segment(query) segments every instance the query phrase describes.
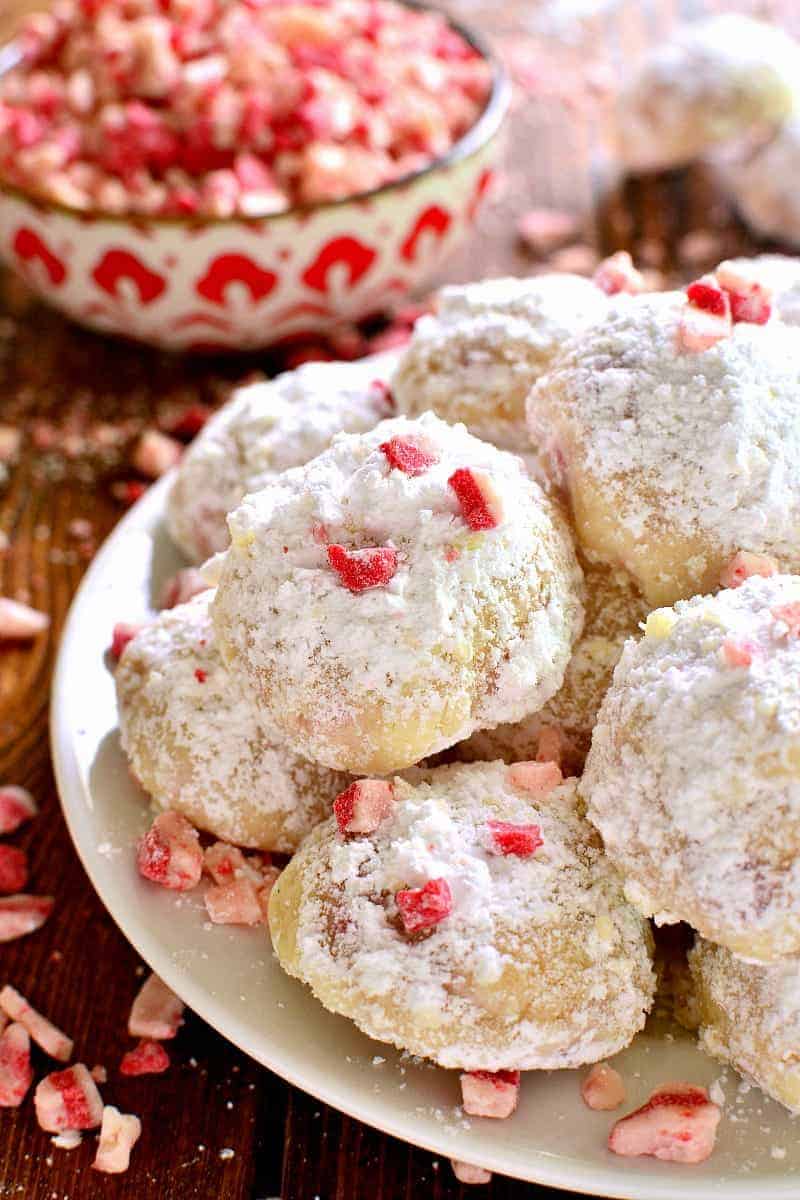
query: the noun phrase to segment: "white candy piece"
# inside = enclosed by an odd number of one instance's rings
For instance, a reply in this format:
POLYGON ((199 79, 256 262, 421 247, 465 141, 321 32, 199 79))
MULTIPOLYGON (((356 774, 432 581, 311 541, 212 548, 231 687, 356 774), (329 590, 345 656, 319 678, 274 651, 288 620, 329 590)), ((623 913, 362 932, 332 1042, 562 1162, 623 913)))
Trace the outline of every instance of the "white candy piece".
POLYGON ((489 1171, 481 1167, 454 1159, 451 1162, 451 1166, 456 1179, 463 1184, 470 1185, 476 1185, 487 1184, 491 1181, 492 1175, 489 1171))
POLYGON ((592 1066, 581 1086, 581 1095, 584 1102, 588 1107, 594 1110, 606 1111, 616 1109, 625 1099, 626 1093, 624 1083, 620 1074, 606 1063, 597 1063, 592 1066))
POLYGON ((464 1073, 460 1076, 462 1095, 462 1104, 465 1112, 469 1115, 498 1119, 506 1119, 514 1113, 518 1104, 520 1088, 519 1072, 507 1071, 496 1073, 484 1071, 464 1073))
POLYGON ((66 1063, 71 1058, 74 1045, 73 1040, 65 1034, 32 1007, 18 991, 9 985, 5 985, 0 992, 0 1006, 10 1019, 19 1023, 27 1030, 33 1041, 51 1057, 66 1063))
POLYGON ((0 640, 26 640, 34 638, 49 627, 50 619, 48 615, 20 602, 4 597, 0 597, 0 640))
POLYGON ((128 1032, 132 1037, 164 1040, 174 1038, 182 1021, 185 1005, 156 974, 151 974, 142 986, 134 1001, 128 1021, 128 1032))
POLYGON ((93 1168, 104 1173, 115 1174, 124 1173, 129 1167, 131 1151, 141 1135, 141 1120, 134 1115, 122 1114, 115 1106, 107 1105, 103 1109, 99 1142, 93 1168))

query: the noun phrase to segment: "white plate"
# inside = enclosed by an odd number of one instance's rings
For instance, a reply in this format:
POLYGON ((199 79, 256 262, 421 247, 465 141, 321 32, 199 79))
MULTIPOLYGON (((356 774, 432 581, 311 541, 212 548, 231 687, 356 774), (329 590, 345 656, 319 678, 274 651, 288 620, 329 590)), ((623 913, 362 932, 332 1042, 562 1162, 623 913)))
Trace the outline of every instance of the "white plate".
POLYGON ((168 480, 161 480, 124 519, 96 557, 75 600, 63 636, 53 690, 51 721, 53 753, 64 813, 79 855, 103 903, 137 950, 193 1010, 245 1052, 292 1083, 362 1121, 442 1156, 480 1164, 495 1172, 592 1195, 655 1200, 790 1200, 800 1196, 800 1126, 756 1089, 740 1095, 737 1077, 706 1058, 685 1034, 643 1035, 616 1061, 628 1084, 630 1107, 643 1101, 656 1085, 679 1078, 707 1085, 720 1078, 727 1100, 715 1154, 702 1166, 682 1167, 648 1159, 622 1160, 605 1151, 605 1139, 613 1116, 587 1110, 579 1097, 580 1072, 530 1073, 524 1077, 520 1109, 509 1122, 466 1120, 460 1112, 458 1075, 405 1059, 389 1048, 364 1038, 347 1020, 328 1014, 304 988, 281 973, 264 931, 210 926, 199 895, 175 896, 139 879, 131 847, 149 822, 142 795, 131 781, 118 743, 114 686, 104 658, 115 621, 145 618, 162 581, 181 564, 164 531, 162 517, 168 480))

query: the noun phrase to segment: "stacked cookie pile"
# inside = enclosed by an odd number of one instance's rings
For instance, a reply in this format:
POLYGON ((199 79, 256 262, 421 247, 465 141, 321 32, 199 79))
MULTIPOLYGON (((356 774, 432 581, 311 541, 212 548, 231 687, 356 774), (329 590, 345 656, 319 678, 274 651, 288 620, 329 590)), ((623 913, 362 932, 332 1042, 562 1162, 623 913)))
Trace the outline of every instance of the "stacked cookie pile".
MULTIPOLYGON (((172 489, 167 522, 177 542, 196 563, 213 550, 199 595, 157 617, 124 648, 117 671, 122 739, 135 773, 165 815, 139 855, 144 875, 165 883, 187 845, 177 820, 243 847, 294 855, 271 889, 268 922, 281 965, 369 1035, 461 1071, 466 1111, 495 1117, 514 1111, 520 1071, 597 1063, 627 1045, 643 1025, 655 992, 650 922, 686 922, 699 932, 692 958, 704 1044, 792 1108, 800 1108, 791 1042, 800 1013, 800 852, 800 576, 800 345, 786 319, 800 272, 788 259, 726 263, 682 292, 649 294, 625 255, 603 264, 594 281, 556 275, 447 288, 401 357, 313 365, 238 393, 188 450, 172 489)), ((630 1122, 617 1123, 611 1148, 694 1161, 710 1152, 716 1120, 706 1096, 669 1093, 654 1103, 677 1114, 673 1136, 639 1137, 630 1122)), ((242 855, 232 869, 243 888, 249 871, 242 855)))

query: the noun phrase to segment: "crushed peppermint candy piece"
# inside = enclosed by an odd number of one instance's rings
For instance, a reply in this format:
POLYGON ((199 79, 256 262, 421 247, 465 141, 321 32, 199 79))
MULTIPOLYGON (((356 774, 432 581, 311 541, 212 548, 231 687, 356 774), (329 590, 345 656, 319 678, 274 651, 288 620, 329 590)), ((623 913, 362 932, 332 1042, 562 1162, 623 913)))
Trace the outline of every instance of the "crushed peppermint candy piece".
POLYGON ((168 811, 158 815, 150 828, 140 842, 137 851, 137 864, 139 872, 143 877, 168 889, 181 891, 193 888, 200 882, 203 864, 203 853, 197 832, 184 816, 172 811, 168 811))
POLYGON ((355 593, 386 585, 394 576, 397 570, 398 562, 396 551, 390 547, 376 547, 350 551, 340 544, 331 544, 327 546, 328 560, 346 588, 355 593))
POLYGON ((217 841, 205 849, 203 859, 203 868, 212 878, 216 884, 224 884, 230 882, 241 873, 247 870, 247 860, 239 848, 222 841, 217 841))
POLYGON ((720 316, 687 304, 679 320, 677 339, 678 348, 691 353, 703 353, 731 334, 732 326, 730 312, 720 316))
POLYGON ((511 1116, 517 1108, 520 1089, 520 1071, 503 1070, 498 1072, 482 1071, 465 1072, 460 1075, 463 1108, 467 1114, 497 1119, 505 1119, 511 1116))
POLYGON ((136 1076, 148 1074, 161 1074, 170 1067, 170 1058, 165 1048, 157 1041, 142 1039, 134 1049, 129 1051, 124 1054, 120 1064, 120 1074, 127 1076, 136 1076))
POLYGON ((129 1167, 131 1151, 141 1135, 141 1121, 135 1115, 123 1114, 114 1106, 106 1105, 102 1111, 101 1128, 98 1148, 92 1167, 100 1172, 112 1174, 124 1173, 129 1167))
POLYGON ((68 1062, 72 1055, 74 1046, 73 1040, 66 1035, 45 1017, 32 1007, 24 997, 10 985, 5 985, 0 992, 0 1007, 11 1019, 24 1027, 34 1042, 49 1056, 59 1061, 68 1062))
POLYGON ((47 629, 51 623, 48 615, 25 604, 6 597, 0 597, 0 640, 26 640, 34 638, 47 629))
POLYGON ((162 592, 160 605, 160 609, 171 609, 179 605, 186 603, 195 596, 207 590, 209 585, 201 571, 193 566, 178 571, 167 581, 162 592))
POLYGON ((727 665, 734 668, 746 668, 752 665, 754 650, 752 643, 736 641, 732 639, 725 639, 722 644, 722 654, 727 665))
POLYGON ((0 944, 32 933, 39 929, 51 914, 54 904, 53 897, 22 894, 0 897, 0 944))
POLYGON ((796 637, 800 636, 800 602, 792 602, 787 604, 773 607, 771 610, 771 614, 776 621, 786 625, 789 637, 796 637))
POLYGON ((424 436, 396 436, 379 446, 390 466, 412 477, 420 476, 439 461, 439 454, 431 442, 424 436))
POLYGON ((620 1074, 612 1067, 605 1063, 596 1063, 590 1069, 581 1086, 581 1095, 584 1102, 590 1109, 602 1111, 609 1111, 614 1109, 624 1102, 626 1094, 624 1083, 620 1074))
POLYGON ((516 824, 509 822, 497 820, 489 820, 487 824, 490 834, 493 848, 502 855, 512 855, 524 858, 530 857, 544 844, 541 834, 540 826, 533 824, 516 824))
POLYGON ((27 855, 24 850, 13 846, 5 845, 0 845, 0 893, 7 894, 20 892, 25 886, 28 880, 29 874, 27 855))
POLYGON ((214 884, 207 889, 204 900, 209 919, 216 924, 256 925, 262 920, 262 913, 256 885, 250 878, 241 877, 221 884, 214 884))
POLYGON ((103 1103, 96 1085, 85 1065, 80 1063, 61 1071, 52 1073, 39 1082, 34 1094, 36 1116, 40 1127, 47 1132, 57 1133, 70 1129, 94 1129, 102 1123, 103 1103))
POLYGON ((503 503, 490 478, 486 473, 468 468, 460 468, 452 474, 448 481, 449 486, 455 493, 464 519, 470 528, 477 531, 492 529, 500 525, 504 518, 503 503))
POLYGON ((492 1178, 492 1174, 484 1168, 457 1160, 451 1159, 451 1167, 456 1178, 460 1183, 468 1185, 475 1185, 488 1184, 492 1178))
POLYGON ((603 260, 596 269, 593 276, 593 281, 606 295, 611 296, 622 293, 636 295, 646 291, 646 283, 644 278, 634 265, 630 253, 626 251, 620 251, 603 260))
POLYGON ((736 588, 753 576, 770 577, 776 574, 778 570, 778 565, 776 560, 768 556, 756 554, 745 551, 738 551, 720 572, 720 585, 725 588, 736 588))
POLYGON ((183 445, 175 439, 152 429, 142 433, 134 449, 131 461, 134 468, 150 479, 158 479, 179 462, 183 452, 183 445))
POLYGON ((394 788, 392 784, 381 780, 366 779, 356 781, 335 798, 333 808, 339 829, 344 834, 366 834, 374 832, 391 812, 394 795, 394 788))
POLYGON ((7 1026, 0 1035, 0 1108, 19 1107, 33 1082, 33 1071, 30 1059, 30 1040, 28 1032, 21 1024, 13 1023, 7 1026))
POLYGON ((156 974, 151 974, 140 989, 133 1003, 127 1027, 130 1036, 152 1040, 168 1040, 175 1037, 182 1021, 185 1004, 156 974))
POLYGON ((716 268, 715 274, 720 286, 725 290, 729 299, 732 319, 734 323, 743 322, 758 324, 765 324, 772 314, 773 289, 764 279, 759 278, 757 264, 748 272, 743 263, 726 260, 716 268))
POLYGON ((706 275, 691 283, 686 289, 686 295, 689 302, 693 307, 719 317, 730 316, 730 300, 726 291, 722 288, 714 275, 706 275))
POLYGON ((453 908, 453 899, 449 885, 444 878, 430 880, 420 888, 399 890, 395 898, 406 933, 412 933, 432 928, 450 915, 453 908))
POLYGON ((654 1091, 646 1104, 615 1123, 608 1140, 609 1149, 619 1155, 630 1156, 650 1155, 662 1160, 685 1163, 699 1163, 708 1158, 713 1150, 721 1112, 720 1108, 710 1100, 705 1088, 683 1083, 666 1084, 654 1091))
POLYGON ((538 762, 529 761, 512 764, 508 768, 508 778, 512 787, 533 795, 544 796, 560 785, 563 781, 562 773, 558 764, 552 761, 538 762))
POLYGON ((0 788, 0 834, 9 834, 15 832, 20 826, 38 813, 38 807, 32 795, 27 789, 14 785, 5 785, 0 788))
POLYGON ((109 651, 111 657, 114 661, 118 661, 127 646, 137 635, 144 626, 140 624, 118 622, 113 628, 111 645, 109 651))

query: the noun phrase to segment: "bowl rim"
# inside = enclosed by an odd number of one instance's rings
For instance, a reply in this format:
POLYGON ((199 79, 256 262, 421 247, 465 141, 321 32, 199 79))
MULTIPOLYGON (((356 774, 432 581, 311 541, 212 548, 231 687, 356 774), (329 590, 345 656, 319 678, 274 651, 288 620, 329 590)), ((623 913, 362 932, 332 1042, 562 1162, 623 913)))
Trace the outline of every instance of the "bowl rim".
MULTIPOLYGON (((256 227, 269 223, 296 218, 304 220, 318 213, 360 204, 393 192, 407 189, 418 181, 469 159, 490 143, 498 132, 509 110, 511 98, 511 82, 509 72, 482 33, 463 23, 429 0, 394 0, 404 7, 414 10, 432 12, 442 17, 491 68, 491 80, 486 104, 475 122, 446 152, 414 171, 371 189, 331 200, 313 202, 258 216, 236 214, 226 217, 172 214, 110 213, 101 209, 81 209, 52 200, 0 179, 0 195, 20 199, 42 211, 57 212, 87 223, 100 222, 129 225, 159 225, 185 227, 242 225, 256 227)), ((20 64, 21 57, 13 38, 0 46, 0 78, 20 64)))

